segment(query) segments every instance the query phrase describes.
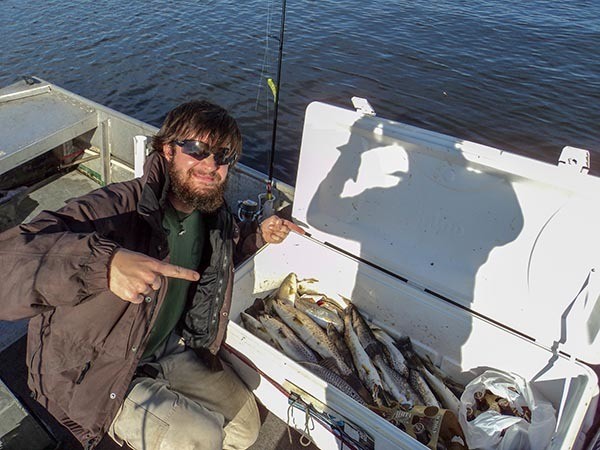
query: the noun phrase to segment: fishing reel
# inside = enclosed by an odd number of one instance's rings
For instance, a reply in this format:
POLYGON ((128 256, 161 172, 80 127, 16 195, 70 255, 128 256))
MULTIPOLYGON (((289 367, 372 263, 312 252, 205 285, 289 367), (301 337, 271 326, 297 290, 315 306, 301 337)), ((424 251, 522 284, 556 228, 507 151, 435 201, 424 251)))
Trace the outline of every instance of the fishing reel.
POLYGON ((256 201, 249 199, 238 202, 238 208, 237 215, 240 222, 250 222, 258 220, 260 215, 259 205, 256 201))
POLYGON ((242 222, 260 221, 267 218, 275 213, 275 206, 274 206, 276 198, 272 192, 272 180, 266 180, 266 191, 258 195, 258 202, 251 199, 246 199, 242 201, 238 201, 238 212, 237 210, 238 219, 242 222))

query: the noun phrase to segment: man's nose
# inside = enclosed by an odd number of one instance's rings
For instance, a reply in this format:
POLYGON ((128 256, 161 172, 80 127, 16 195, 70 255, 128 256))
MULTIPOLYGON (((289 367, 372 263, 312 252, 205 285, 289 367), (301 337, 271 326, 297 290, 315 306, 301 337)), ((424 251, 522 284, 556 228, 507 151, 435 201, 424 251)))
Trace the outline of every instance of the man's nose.
POLYGON ((211 154, 199 162, 204 167, 208 169, 215 170, 219 168, 219 166, 216 162, 215 159, 214 154, 211 153, 211 154))

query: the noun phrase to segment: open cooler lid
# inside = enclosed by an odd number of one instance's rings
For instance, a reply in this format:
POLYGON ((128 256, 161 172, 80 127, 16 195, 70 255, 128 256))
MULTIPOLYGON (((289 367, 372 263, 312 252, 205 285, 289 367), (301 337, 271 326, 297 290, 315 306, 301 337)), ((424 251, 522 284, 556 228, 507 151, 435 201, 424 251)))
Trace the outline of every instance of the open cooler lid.
POLYGON ((407 280, 530 337, 547 347, 557 349, 591 363, 600 363, 600 352, 592 351, 600 330, 599 273, 600 263, 600 179, 484 146, 372 116, 320 103, 311 103, 306 113, 293 207, 293 218, 316 238, 349 252, 407 280))

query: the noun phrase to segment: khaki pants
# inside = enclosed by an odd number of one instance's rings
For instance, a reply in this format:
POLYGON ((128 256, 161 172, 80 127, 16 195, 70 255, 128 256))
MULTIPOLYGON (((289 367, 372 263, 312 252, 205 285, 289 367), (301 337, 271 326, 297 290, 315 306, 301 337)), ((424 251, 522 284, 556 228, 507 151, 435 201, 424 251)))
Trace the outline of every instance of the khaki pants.
POLYGON ((260 421, 257 405, 252 394, 230 367, 223 363, 224 370, 217 372, 210 371, 193 352, 172 337, 161 352, 161 356, 149 364, 158 370, 157 378, 140 377, 134 380, 126 399, 110 428, 109 435, 120 444, 126 443, 135 450, 174 450, 199 449, 204 450, 245 449, 253 444, 258 436, 260 421))

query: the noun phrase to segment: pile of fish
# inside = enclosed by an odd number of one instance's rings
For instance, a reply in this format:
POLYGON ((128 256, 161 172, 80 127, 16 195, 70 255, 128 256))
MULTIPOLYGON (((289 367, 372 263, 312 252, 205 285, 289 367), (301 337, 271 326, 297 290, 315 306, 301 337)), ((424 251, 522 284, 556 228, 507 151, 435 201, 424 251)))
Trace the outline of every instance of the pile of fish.
POLYGON ((433 406, 451 411, 458 415, 459 398, 464 388, 451 380, 426 358, 422 358, 413 350, 409 336, 395 339, 382 329, 368 322, 352 302, 342 297, 336 300, 319 291, 316 279, 299 280, 295 273, 290 273, 276 290, 263 299, 259 299, 242 314, 242 321, 247 330, 280 351, 352 398, 375 411, 400 407, 407 411, 416 405, 433 406))

